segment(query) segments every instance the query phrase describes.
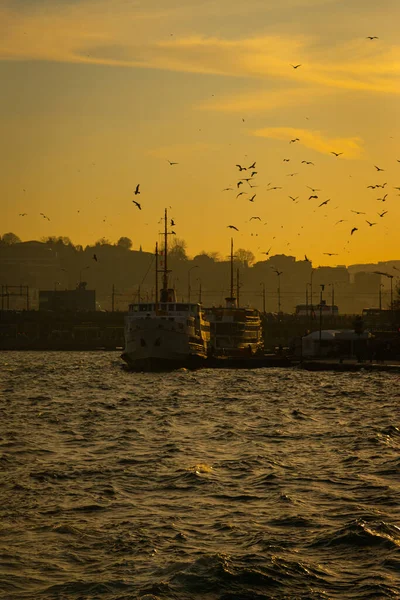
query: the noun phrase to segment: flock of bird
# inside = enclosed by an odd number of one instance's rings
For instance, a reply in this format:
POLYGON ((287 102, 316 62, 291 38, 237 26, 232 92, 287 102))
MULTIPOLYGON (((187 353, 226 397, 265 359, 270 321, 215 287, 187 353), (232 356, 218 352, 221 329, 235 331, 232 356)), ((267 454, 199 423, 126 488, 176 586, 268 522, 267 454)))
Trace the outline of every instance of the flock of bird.
MULTIPOLYGON (((239 175, 236 185, 223 188, 222 192, 234 192, 236 200, 245 200, 253 204, 261 198, 260 189, 264 188, 257 183, 257 160, 248 165, 237 163, 235 166, 239 175), (258 188, 255 193, 254 188, 258 188)), ((322 199, 319 195, 323 189, 306 186, 311 193, 308 193, 308 201, 317 201, 314 211, 326 207, 332 202, 331 198, 322 199)), ((384 190, 376 200, 378 202, 387 202, 390 192, 386 191, 387 181, 367 185, 368 190, 384 190)), ((369 228, 379 225, 377 223, 389 213, 388 209, 375 212, 379 219, 374 221, 371 217, 363 219, 369 228)), ((141 193, 141 186, 139 182, 133 191, 133 197, 132 202, 138 210, 142 211, 142 204, 136 199, 141 193)), ((273 185, 270 181, 263 191, 268 194, 278 190, 284 190, 286 185, 273 185)), ((298 162, 306 168, 316 167, 315 162, 304 158, 298 162)), ((349 239, 359 230, 360 225, 353 223, 349 230, 349 239)), ((301 140, 298 136, 288 140, 289 146, 296 144, 301 146, 301 140)), ((346 154, 342 151, 331 150, 330 154, 337 159, 346 154)), ((294 203, 298 205, 301 195, 286 195, 294 203)), ((351 209, 350 212, 358 216, 369 216, 363 211, 351 209)), ((240 227, 236 224, 230 224, 225 227, 240 233, 240 227)), ((333 227, 348 222, 349 219, 342 218, 334 222, 333 227)), ((259 215, 252 215, 248 222, 263 221, 259 215)), ((373 164, 376 173, 385 173, 386 169, 373 164)), ((294 178, 300 173, 296 171, 285 174, 288 177, 294 178)), ((327 252, 322 253, 330 257, 337 256, 340 252, 327 252)), ((292 157, 284 156, 282 162, 288 164, 292 161, 292 157)), ((294 70, 300 69, 303 64, 290 64, 294 70)), ((178 162, 167 160, 168 164, 172 167, 179 165, 178 162)), ((272 249, 271 245, 268 250, 260 252, 268 256, 272 249)), ((378 36, 365 36, 369 40, 378 40, 378 36)), ((49 217, 43 213, 39 213, 42 218, 50 221, 49 217)), ((170 226, 175 227, 175 221, 171 218, 170 226)), ((19 213, 19 217, 25 217, 28 213, 19 213)), ((97 257, 95 253, 92 258, 97 262, 97 257)), ((272 243, 276 236, 271 236, 272 243)), ((176 235, 175 230, 169 233, 176 235)), ((256 232, 250 235, 259 236, 256 232)), ((305 260, 311 262, 306 255, 305 260)), ((399 191, 400 187, 392 188, 399 191)))

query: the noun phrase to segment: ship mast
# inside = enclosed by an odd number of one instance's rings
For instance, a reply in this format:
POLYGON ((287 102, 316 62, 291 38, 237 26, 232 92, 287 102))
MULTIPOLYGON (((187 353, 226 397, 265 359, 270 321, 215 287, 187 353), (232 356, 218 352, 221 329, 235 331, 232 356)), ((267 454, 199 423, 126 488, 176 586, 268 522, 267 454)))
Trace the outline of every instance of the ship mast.
POLYGON ((234 293, 233 288, 234 284, 233 265, 233 238, 231 238, 231 273, 230 292, 230 296, 233 300, 234 296, 234 293))
POLYGON ((164 263, 163 284, 163 289, 166 290, 168 289, 168 280, 167 259, 167 254, 168 246, 167 241, 168 237, 167 224, 167 210, 165 207, 164 226, 164 263))
POLYGON ((156 242, 155 251, 155 311, 157 314, 158 308, 158 242, 156 242))

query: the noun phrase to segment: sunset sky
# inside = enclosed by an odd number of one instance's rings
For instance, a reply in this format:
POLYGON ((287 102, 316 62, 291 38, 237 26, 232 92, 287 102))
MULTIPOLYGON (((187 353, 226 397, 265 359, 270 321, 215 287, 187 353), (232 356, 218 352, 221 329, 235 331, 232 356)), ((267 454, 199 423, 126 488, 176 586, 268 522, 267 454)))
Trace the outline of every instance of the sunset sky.
POLYGON ((159 222, 167 206, 179 238, 185 239, 190 257, 204 250, 228 254, 232 230, 227 225, 236 225, 235 246, 251 250, 259 261, 271 246, 271 254, 286 253, 303 260, 305 254, 317 265, 349 264, 399 259, 400 185, 400 78, 399 3, 394 0, 284 0, 278 1, 256 0, 4 0, 0 5, 0 135, 2 216, 0 234, 12 231, 23 240, 40 239, 48 235, 67 236, 76 244, 92 244, 103 236, 113 242, 123 235, 132 239, 134 248, 152 251, 161 229, 159 222), (256 161, 251 189, 246 181, 237 189, 239 179, 250 176, 250 170, 239 172, 237 164, 247 167, 256 161), (140 182, 140 196, 132 194, 140 182), (141 202, 141 212, 131 201, 141 202))

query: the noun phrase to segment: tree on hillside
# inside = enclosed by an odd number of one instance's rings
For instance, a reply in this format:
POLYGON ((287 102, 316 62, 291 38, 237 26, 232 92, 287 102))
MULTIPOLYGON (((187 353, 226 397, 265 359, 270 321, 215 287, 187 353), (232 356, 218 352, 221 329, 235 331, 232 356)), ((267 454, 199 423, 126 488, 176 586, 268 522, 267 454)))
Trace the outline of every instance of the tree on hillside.
POLYGON ((73 244, 69 237, 61 236, 47 236, 49 237, 44 237, 40 240, 49 245, 57 245, 55 244, 66 246, 73 246, 73 244))
POLYGON ((4 234, 1 238, 1 243, 4 245, 11 245, 19 243, 21 243, 21 239, 15 234, 11 232, 9 232, 4 234))
POLYGON ((204 256, 205 257, 215 262, 217 262, 221 260, 221 257, 220 253, 215 251, 211 252, 207 252, 203 250, 203 251, 199 252, 201 253, 195 257, 194 260, 200 258, 201 260, 204 256))
POLYGON ((127 250, 129 250, 131 249, 133 244, 131 239, 127 237, 120 237, 116 245, 127 250))
POLYGON ((95 246, 101 246, 112 245, 110 241, 110 240, 106 239, 108 238, 103 237, 96 241, 95 246))
POLYGON ((169 256, 178 260, 189 260, 186 252, 187 244, 183 239, 178 238, 174 237, 168 252, 169 256))
POLYGON ((236 252, 234 256, 235 260, 243 265, 249 265, 253 264, 255 260, 255 256, 254 255, 251 251, 239 248, 236 252))

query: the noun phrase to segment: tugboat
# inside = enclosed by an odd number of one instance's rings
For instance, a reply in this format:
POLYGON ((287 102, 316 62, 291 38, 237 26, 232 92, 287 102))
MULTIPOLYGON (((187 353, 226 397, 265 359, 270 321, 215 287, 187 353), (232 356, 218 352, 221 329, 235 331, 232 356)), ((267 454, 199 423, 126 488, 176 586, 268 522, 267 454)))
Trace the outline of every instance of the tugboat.
POLYGON ((212 359, 224 359, 245 359, 263 355, 264 349, 262 333, 262 323, 259 311, 251 307, 239 307, 234 293, 233 276, 233 239, 231 239, 231 271, 230 296, 225 299, 226 307, 214 307, 206 309, 206 317, 210 324, 210 363, 216 362, 212 359))
POLYGON ((162 271, 158 270, 158 244, 156 244, 155 256, 156 260, 155 277, 156 281, 155 302, 141 302, 130 304, 128 314, 125 318, 125 348, 121 357, 131 370, 148 371, 167 370, 185 367, 194 368, 202 366, 206 361, 210 336, 210 326, 204 315, 201 303, 177 302, 175 289, 168 287, 168 276, 169 272, 167 267, 168 251, 168 228, 167 209, 165 209, 164 225, 164 263, 162 271), (162 286, 158 301, 158 279, 159 271, 163 274, 162 286))

